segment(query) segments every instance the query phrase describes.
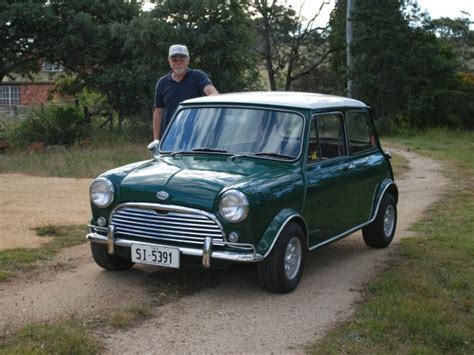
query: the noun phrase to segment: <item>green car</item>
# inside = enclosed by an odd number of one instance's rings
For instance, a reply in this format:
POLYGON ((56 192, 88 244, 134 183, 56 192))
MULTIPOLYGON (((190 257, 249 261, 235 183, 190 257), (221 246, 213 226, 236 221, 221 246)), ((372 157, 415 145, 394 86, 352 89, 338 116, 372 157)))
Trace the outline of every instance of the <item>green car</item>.
POLYGON ((287 92, 248 92, 205 97, 184 101, 160 141, 149 144, 153 159, 124 166, 104 173, 90 185, 92 219, 87 238, 91 243, 92 256, 98 265, 107 270, 125 270, 138 263, 175 268, 190 264, 199 264, 205 268, 222 267, 231 263, 256 263, 259 284, 270 292, 285 293, 293 290, 300 283, 307 253, 362 229, 364 242, 370 247, 383 248, 391 244, 396 228, 398 191, 389 161, 390 155, 382 151, 367 105, 357 100, 319 94, 287 92))

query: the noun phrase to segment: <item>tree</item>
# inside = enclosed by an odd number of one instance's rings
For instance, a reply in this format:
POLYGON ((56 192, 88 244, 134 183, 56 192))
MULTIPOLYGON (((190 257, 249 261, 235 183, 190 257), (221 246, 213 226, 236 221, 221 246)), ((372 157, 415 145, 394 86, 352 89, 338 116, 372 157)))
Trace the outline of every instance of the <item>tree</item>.
POLYGON ((98 91, 105 95, 109 103, 118 114, 120 125, 124 116, 138 113, 143 110, 143 103, 144 85, 143 78, 134 63, 134 59, 125 44, 127 40, 130 23, 139 16, 141 9, 141 3, 137 1, 110 0, 106 2, 98 0, 79 0, 73 1, 51 0, 46 4, 45 9, 51 13, 54 19, 51 26, 56 35, 44 36, 41 40, 43 57, 50 62, 59 63, 64 67, 66 73, 75 78, 72 82, 68 80, 68 85, 58 88, 66 93, 74 94, 85 88, 98 91))
POLYGON ((328 26, 322 27, 315 26, 315 22, 327 2, 322 1, 319 9, 313 17, 307 20, 301 15, 301 7, 298 14, 293 8, 278 4, 276 0, 253 0, 253 6, 257 16, 256 25, 259 36, 259 43, 256 48, 264 64, 267 72, 271 90, 276 90, 281 86, 287 91, 291 89, 293 82, 307 75, 326 62, 331 51, 326 44, 328 26), (279 85, 280 79, 284 84, 279 85))
POLYGON ((38 71, 40 67, 39 62, 40 60, 38 40, 42 35, 48 29, 51 18, 44 9, 45 0, 21 2, 10 0, 0 0, 0 82, 5 76, 14 74, 27 75, 38 71))
POLYGON ((432 20, 427 27, 430 30, 445 43, 451 46, 458 56, 464 71, 474 71, 471 62, 474 58, 474 32, 470 27, 473 23, 465 13, 466 16, 453 19, 444 17, 432 20))
MULTIPOLYGON (((230 0, 226 1, 212 0, 205 1, 181 0, 157 0, 155 9, 150 14, 158 21, 164 21, 164 43, 168 45, 175 43, 187 44, 191 53, 191 66, 195 66, 207 72, 215 85, 220 92, 239 91, 254 88, 259 85, 255 54, 253 50, 254 34, 247 11, 248 5, 246 0, 230 0)), ((156 53, 165 64, 167 59, 167 48, 160 53, 156 53)))
MULTIPOLYGON (((396 0, 358 0, 352 17, 354 25, 353 51, 354 59, 353 73, 355 97, 371 104, 375 109, 378 117, 405 121, 409 126, 422 128, 434 125, 455 126, 456 122, 453 105, 450 101, 461 86, 457 72, 459 67, 455 52, 429 29, 429 18, 420 12, 415 2, 396 0)), ((339 2, 334 16, 331 20, 331 25, 334 30, 329 44, 343 43, 342 24, 343 2, 339 2)), ((345 80, 345 53, 341 51, 332 56, 332 66, 341 77, 341 81, 345 80)))

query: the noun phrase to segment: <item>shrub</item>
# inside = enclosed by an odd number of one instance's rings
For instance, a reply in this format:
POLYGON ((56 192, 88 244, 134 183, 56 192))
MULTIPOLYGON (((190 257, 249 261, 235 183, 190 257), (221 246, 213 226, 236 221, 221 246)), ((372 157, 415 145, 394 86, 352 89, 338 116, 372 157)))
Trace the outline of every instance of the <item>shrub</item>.
POLYGON ((68 146, 89 137, 90 133, 90 128, 88 123, 84 119, 80 108, 68 105, 53 105, 31 111, 28 115, 19 125, 7 132, 7 139, 12 145, 23 148, 32 143, 41 142, 47 145, 63 145, 68 146))

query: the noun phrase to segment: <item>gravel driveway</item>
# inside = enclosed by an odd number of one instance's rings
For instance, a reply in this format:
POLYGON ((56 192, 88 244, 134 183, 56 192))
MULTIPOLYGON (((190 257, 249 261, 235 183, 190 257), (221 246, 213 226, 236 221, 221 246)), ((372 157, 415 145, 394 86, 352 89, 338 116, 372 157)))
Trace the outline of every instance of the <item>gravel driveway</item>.
MULTIPOLYGON (((217 273, 217 285, 157 308, 157 316, 130 330, 108 334, 104 340, 107 354, 173 353, 286 353, 304 353, 304 347, 322 335, 334 325, 350 316, 364 284, 384 267, 394 249, 374 250, 365 246, 359 232, 340 241, 313 252, 309 256, 302 281, 295 291, 286 295, 277 295, 264 292, 257 287, 253 268, 248 266, 235 268, 217 273)), ((55 261, 73 266, 63 271, 53 270, 39 271, 33 280, 19 279, 13 282, 0 285, 0 331, 8 332, 28 322, 53 320, 68 317, 73 314, 92 315, 98 310, 109 310, 130 305, 136 305, 151 301, 144 288, 148 273, 158 272, 153 268, 139 266, 122 273, 104 272, 91 261, 87 244, 66 250, 55 261)), ((401 238, 410 235, 409 228, 442 194, 447 183, 438 163, 406 150, 395 150, 408 159, 411 169, 402 180, 397 181, 400 190, 399 217, 395 242, 401 238)), ((63 203, 76 199, 71 193, 63 203)), ((4 207, 3 192, 0 196, 0 206, 4 207)), ((5 221, 2 213, 0 232, 5 221)), ((0 175, 4 182, 8 175, 0 175)), ((47 184, 54 190, 55 185, 47 184)), ((56 219, 56 223, 64 222, 56 219)))

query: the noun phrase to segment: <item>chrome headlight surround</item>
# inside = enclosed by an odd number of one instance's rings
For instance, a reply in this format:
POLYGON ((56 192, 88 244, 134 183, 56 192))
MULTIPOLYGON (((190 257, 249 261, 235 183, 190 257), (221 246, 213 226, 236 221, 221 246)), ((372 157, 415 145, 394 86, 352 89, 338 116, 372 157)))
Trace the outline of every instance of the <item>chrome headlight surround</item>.
POLYGON ((249 205, 247 197, 241 192, 237 190, 229 190, 224 193, 220 198, 219 205, 219 211, 222 216, 228 221, 232 223, 237 223, 243 221, 248 215, 249 205))
POLYGON ((105 208, 109 206, 113 202, 115 191, 114 187, 111 181, 103 177, 98 177, 100 178, 95 179, 90 186, 90 199, 92 203, 96 206, 100 208, 105 208))

